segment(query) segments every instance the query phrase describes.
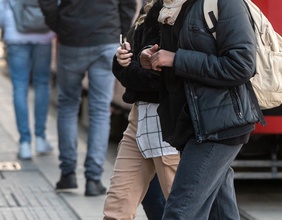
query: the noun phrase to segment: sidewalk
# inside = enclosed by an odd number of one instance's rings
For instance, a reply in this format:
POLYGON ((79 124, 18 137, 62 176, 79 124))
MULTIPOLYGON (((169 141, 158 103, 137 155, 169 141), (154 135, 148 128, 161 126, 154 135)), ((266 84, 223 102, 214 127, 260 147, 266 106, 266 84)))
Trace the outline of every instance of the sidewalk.
MULTIPOLYGON (((83 166, 86 149, 86 132, 85 128, 80 127, 79 131, 78 146, 78 158, 77 175, 79 188, 67 193, 55 193, 54 187, 60 176, 57 145, 56 106, 51 104, 48 116, 47 131, 47 136, 54 148, 54 153, 46 156, 38 156, 34 153, 32 161, 24 161, 18 160, 16 155, 18 150, 18 136, 13 108, 12 91, 12 87, 10 79, 5 75, 6 69, 5 63, 0 55, 0 220, 11 220, 15 219, 20 220, 33 220, 46 219, 57 220, 61 219, 68 220, 76 219, 87 220, 102 220, 103 216, 102 210, 106 196, 88 197, 84 196, 85 185, 84 170, 83 166), (7 168, 16 169, 12 171, 6 171, 7 168), (7 162, 12 162, 12 164, 3 164, 7 162), (15 170, 20 166, 21 170, 15 170)), ((104 173, 102 177, 103 184, 108 188, 117 148, 116 144, 110 143, 106 161, 104 167, 104 173)), ((146 218, 141 206, 138 210, 138 215, 137 220, 145 220, 146 218)), ((33 110, 33 95, 31 91, 29 98, 30 110, 33 110)), ((33 118, 30 113, 30 125, 33 125, 33 118)))

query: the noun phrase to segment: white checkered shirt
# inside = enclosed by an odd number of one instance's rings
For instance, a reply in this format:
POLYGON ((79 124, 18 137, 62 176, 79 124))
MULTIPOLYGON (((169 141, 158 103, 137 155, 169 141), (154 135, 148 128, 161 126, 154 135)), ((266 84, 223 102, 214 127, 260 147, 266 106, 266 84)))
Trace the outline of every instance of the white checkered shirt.
POLYGON ((157 111, 158 104, 143 102, 139 101, 137 105, 138 105, 138 122, 136 138, 137 143, 138 147, 144 158, 149 158, 162 156, 174 154, 178 154, 179 153, 175 148, 170 146, 167 142, 163 141, 162 136, 160 122, 159 117, 157 111))

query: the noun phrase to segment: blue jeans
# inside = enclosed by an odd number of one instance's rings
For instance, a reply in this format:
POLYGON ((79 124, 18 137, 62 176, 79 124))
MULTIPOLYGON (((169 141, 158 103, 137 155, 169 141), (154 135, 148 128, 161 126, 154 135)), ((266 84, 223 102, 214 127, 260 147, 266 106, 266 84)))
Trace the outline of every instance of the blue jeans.
POLYGON ((144 210, 148 219, 149 220, 161 220, 163 214, 164 208, 166 201, 161 188, 157 175, 155 175, 153 179, 151 181, 147 192, 142 202, 141 201, 144 210))
POLYGON ((230 166, 243 145, 235 145, 233 146, 210 142, 198 143, 193 139, 190 139, 187 143, 181 156, 181 159, 177 170, 172 189, 166 204, 163 219, 164 220, 240 220, 233 182, 233 171, 230 166))
POLYGON ((90 47, 72 47, 61 45, 58 46, 57 69, 58 103, 58 127, 59 149, 60 153, 59 158, 61 162, 60 166, 63 175, 73 172, 75 172, 77 160, 77 128, 79 108, 81 102, 82 80, 87 72, 88 74, 89 83, 88 90, 88 109, 89 123, 88 132, 87 153, 84 165, 85 167, 85 176, 87 179, 100 180, 103 170, 103 166, 108 145, 110 126, 110 104, 112 100, 114 84, 114 77, 111 70, 113 57, 119 44, 106 44, 90 47))
POLYGON ((13 98, 16 118, 17 126, 20 136, 20 143, 25 142, 31 142, 31 135, 29 123, 28 104, 28 91, 30 83, 30 78, 32 75, 32 84, 34 88, 35 101, 34 99, 35 135, 37 136, 45 138, 45 127, 49 103, 50 86, 49 82, 51 70, 50 68, 51 58, 51 44, 7 44, 7 57, 10 74, 13 86, 13 98))

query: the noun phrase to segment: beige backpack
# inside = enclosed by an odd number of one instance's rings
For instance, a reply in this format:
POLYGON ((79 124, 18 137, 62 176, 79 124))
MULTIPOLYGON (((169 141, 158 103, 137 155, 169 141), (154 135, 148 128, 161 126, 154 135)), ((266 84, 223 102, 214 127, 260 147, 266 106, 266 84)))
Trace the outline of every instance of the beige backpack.
MULTIPOLYGON (((256 69, 255 75, 251 78, 251 82, 258 100, 261 109, 268 109, 280 106, 282 103, 282 38, 273 28, 270 22, 258 7, 250 0, 244 0, 249 9, 250 14, 254 22, 255 33, 257 40, 256 69)), ((216 29, 213 23, 218 20, 218 10, 217 6, 218 0, 204 0, 203 9, 206 22, 212 34, 216 38, 216 29)))

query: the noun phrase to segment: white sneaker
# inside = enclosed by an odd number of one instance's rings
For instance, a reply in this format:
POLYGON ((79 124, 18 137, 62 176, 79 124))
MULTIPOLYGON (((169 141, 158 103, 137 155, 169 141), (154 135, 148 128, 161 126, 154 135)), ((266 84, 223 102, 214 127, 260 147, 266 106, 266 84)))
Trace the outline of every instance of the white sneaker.
POLYGON ((18 158, 21 159, 26 160, 30 160, 32 157, 31 147, 29 143, 28 142, 24 142, 22 143, 21 143, 19 147, 18 158))
POLYGON ((53 151, 53 147, 51 145, 47 140, 42 138, 43 137, 36 137, 36 152, 39 154, 47 154, 52 152, 53 151))

